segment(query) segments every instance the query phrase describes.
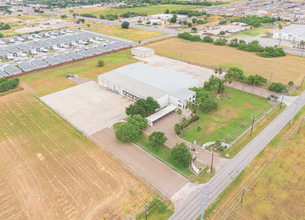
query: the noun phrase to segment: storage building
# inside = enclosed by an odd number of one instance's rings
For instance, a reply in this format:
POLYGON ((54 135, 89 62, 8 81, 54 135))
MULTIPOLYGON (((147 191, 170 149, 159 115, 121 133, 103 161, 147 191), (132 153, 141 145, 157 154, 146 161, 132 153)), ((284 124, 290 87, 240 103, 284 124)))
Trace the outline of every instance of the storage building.
POLYGON ((154 49, 149 48, 145 47, 134 47, 136 48, 132 48, 131 51, 132 55, 136 55, 135 56, 144 58, 148 57, 152 57, 154 54, 154 49))

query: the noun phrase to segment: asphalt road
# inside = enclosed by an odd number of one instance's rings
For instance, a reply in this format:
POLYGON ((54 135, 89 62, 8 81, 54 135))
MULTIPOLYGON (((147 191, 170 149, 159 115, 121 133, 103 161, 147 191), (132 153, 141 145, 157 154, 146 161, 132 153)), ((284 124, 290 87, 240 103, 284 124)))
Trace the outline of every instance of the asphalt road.
MULTIPOLYGON (((258 135, 254 139, 235 157, 221 170, 209 181, 208 195, 207 200, 206 207, 214 201, 217 197, 238 175, 267 145, 282 129, 291 119, 293 115, 297 105, 297 100, 288 107, 272 122, 258 135)), ((169 220, 194 220, 200 215, 203 202, 203 192, 199 192, 187 201, 179 210, 175 211, 174 215, 169 220)), ((297 111, 302 108, 305 104, 305 92, 303 92, 300 97, 298 106, 297 111)))

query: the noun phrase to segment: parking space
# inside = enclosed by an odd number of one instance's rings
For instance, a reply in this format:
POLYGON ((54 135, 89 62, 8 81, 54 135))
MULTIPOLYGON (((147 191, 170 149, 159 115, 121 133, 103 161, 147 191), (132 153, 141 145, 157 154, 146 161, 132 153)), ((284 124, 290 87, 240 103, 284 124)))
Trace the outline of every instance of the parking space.
POLYGON ((207 68, 199 66, 198 66, 177 60, 169 58, 156 55, 154 55, 154 56, 146 58, 142 58, 136 57, 135 58, 148 63, 149 65, 158 67, 162 67, 164 68, 173 70, 184 74, 192 76, 195 79, 199 81, 200 85, 201 85, 210 78, 210 76, 214 74, 214 70, 207 68))
POLYGON ((161 192, 169 197, 173 196, 174 194, 189 181, 183 177, 179 174, 174 171, 163 163, 152 156, 143 150, 139 147, 131 143, 124 143, 117 140, 115 136, 115 132, 108 128, 106 128, 90 136, 100 143, 114 154, 121 160, 130 167, 134 170, 161 192))
POLYGON ((68 121, 79 130, 87 135, 91 135, 100 130, 107 127, 111 127, 115 123, 127 117, 125 113, 125 108, 134 102, 120 95, 105 89, 93 81, 89 81, 80 85, 76 86, 42 97, 41 99, 54 110, 68 121))

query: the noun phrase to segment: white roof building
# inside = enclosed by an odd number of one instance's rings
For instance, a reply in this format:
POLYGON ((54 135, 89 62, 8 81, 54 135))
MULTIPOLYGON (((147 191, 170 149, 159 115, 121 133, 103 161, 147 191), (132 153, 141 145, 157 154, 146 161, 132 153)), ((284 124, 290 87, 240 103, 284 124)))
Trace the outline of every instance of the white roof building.
POLYGON ((278 39, 290 41, 300 41, 305 40, 305 29, 304 25, 290 25, 292 26, 284 27, 283 29, 276 31, 273 33, 273 37, 274 39, 278 39))
POLYGON ((186 108, 188 102, 195 102, 196 93, 188 89, 190 88, 199 86, 199 82, 190 76, 170 70, 159 67, 155 67, 141 63, 134 63, 100 75, 98 77, 99 84, 111 90, 120 94, 136 100, 142 98, 152 97, 159 103, 162 108, 171 104, 179 108, 184 109, 186 108))

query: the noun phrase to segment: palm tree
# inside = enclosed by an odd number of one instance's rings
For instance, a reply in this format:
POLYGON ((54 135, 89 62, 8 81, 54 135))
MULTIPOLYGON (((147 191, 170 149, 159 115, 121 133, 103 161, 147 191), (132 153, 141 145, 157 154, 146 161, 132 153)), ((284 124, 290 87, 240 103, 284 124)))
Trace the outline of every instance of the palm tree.
POLYGON ((218 73, 218 68, 215 68, 214 71, 216 77, 218 73))
POLYGON ((219 77, 220 79, 223 72, 222 68, 221 67, 218 69, 219 77))
POLYGON ((302 47, 302 51, 301 58, 303 55, 304 50, 305 42, 303 39, 300 43, 301 49, 302 47))

